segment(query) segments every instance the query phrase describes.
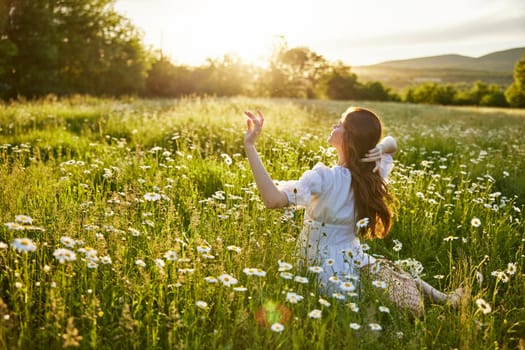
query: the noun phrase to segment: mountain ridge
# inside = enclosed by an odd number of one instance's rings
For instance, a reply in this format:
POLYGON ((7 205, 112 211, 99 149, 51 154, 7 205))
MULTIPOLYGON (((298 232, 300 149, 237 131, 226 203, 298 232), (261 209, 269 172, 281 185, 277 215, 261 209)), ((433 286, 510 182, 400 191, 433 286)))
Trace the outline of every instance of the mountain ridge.
POLYGON ((515 63, 522 58, 525 53, 525 47, 520 47, 497 51, 477 57, 468 56, 457 54, 447 54, 386 61, 371 65, 357 66, 354 68, 361 69, 387 68, 394 69, 458 69, 503 72, 513 72, 515 63))

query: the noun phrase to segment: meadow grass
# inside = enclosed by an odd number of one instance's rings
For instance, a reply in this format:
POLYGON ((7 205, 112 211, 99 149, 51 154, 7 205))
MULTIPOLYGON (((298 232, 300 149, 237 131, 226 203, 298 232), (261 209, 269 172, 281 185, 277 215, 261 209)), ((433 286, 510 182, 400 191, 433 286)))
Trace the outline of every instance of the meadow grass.
POLYGON ((0 348, 13 349, 79 347, 85 349, 439 349, 508 349, 525 346, 524 263, 525 144, 525 110, 466 108, 346 101, 339 102, 275 99, 219 99, 143 100, 130 98, 118 100, 77 97, 61 100, 53 99, 0 105, 0 320, 0 348), (423 278, 446 292, 463 285, 470 295, 458 309, 427 302, 425 315, 417 319, 396 308, 364 278, 358 292, 344 296, 319 294, 314 274, 295 264, 295 241, 301 229, 302 211, 264 209, 243 152, 244 110, 261 109, 266 114, 265 130, 257 147, 273 179, 296 179, 319 161, 332 166, 336 156, 325 142, 332 125, 349 105, 362 105, 380 113, 387 133, 397 138, 400 147, 389 184, 397 202, 392 233, 384 240, 366 241, 372 251, 413 269, 423 265, 423 278))

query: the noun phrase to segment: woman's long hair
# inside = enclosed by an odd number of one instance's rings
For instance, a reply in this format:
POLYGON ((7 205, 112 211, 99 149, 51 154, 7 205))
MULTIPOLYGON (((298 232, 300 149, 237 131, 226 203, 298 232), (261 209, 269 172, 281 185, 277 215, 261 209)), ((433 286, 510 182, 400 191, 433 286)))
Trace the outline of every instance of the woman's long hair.
POLYGON ((368 235, 372 238, 384 238, 388 233, 391 226, 391 215, 390 205, 392 201, 392 197, 384 180, 377 172, 373 172, 375 162, 362 162, 361 160, 369 150, 375 147, 380 140, 382 132, 382 125, 376 114, 367 109, 351 107, 344 114, 343 125, 345 130, 342 143, 345 165, 350 170, 352 177, 351 186, 354 192, 356 213, 356 222, 365 218, 369 218, 368 235))

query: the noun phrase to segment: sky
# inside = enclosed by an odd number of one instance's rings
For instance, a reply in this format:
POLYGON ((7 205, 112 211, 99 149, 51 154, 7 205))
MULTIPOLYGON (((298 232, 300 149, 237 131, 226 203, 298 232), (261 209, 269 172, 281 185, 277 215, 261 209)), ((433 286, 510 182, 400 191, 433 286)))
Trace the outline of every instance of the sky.
POLYGON ((115 0, 115 9, 134 23, 143 33, 144 44, 153 49, 159 49, 175 63, 197 66, 205 63, 207 58, 218 59, 227 54, 236 54, 246 63, 264 65, 276 44, 285 41, 289 47, 307 47, 331 62, 341 61, 352 66, 368 65, 391 60, 450 54, 478 57, 492 52, 525 46, 525 0, 294 0, 115 0))

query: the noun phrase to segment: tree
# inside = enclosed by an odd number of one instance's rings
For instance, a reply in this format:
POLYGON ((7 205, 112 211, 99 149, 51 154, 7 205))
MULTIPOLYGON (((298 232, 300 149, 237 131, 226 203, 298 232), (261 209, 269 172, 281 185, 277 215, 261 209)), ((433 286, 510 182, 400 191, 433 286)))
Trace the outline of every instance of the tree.
POLYGON ((357 78, 356 74, 352 73, 349 66, 346 65, 341 62, 338 62, 331 67, 329 71, 325 76, 323 80, 324 94, 327 98, 336 100, 355 99, 357 94, 358 86, 357 78))
POLYGON ((0 81, 9 84, 12 88, 5 97, 13 97, 19 94, 30 97, 39 96, 49 93, 65 94, 78 93, 85 93, 115 95, 135 93, 142 91, 146 69, 146 55, 141 42, 141 35, 135 28, 130 21, 116 13, 113 9, 114 0, 4 0, 7 16, 4 34, 1 40, 8 40, 16 48, 9 51, 15 53, 5 59, 4 70, 0 69, 0 81))
POLYGON ((514 77, 514 81, 505 92, 505 96, 509 104, 513 107, 518 107, 522 108, 525 107, 525 53, 521 60, 516 63, 513 76, 514 77))

